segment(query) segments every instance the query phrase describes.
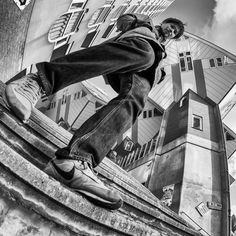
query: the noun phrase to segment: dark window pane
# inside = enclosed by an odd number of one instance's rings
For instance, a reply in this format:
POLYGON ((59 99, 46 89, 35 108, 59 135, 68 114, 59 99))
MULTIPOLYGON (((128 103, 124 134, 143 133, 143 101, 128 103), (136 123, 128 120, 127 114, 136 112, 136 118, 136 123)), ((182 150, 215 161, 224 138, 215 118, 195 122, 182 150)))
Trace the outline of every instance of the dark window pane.
POLYGON ((215 64, 214 59, 210 59, 209 61, 210 63, 210 67, 215 67, 215 64))
POLYGON ((148 117, 152 117, 152 110, 149 110, 148 113, 148 117))
POLYGON ((144 111, 143 114, 143 118, 147 118, 147 111, 144 111))
POLYGON ((188 70, 193 70, 192 62, 191 57, 187 57, 188 70))
POLYGON ((181 71, 186 71, 185 61, 184 58, 180 58, 180 63, 181 71))
POLYGON ((218 66, 222 66, 222 59, 221 58, 217 58, 217 64, 218 66))

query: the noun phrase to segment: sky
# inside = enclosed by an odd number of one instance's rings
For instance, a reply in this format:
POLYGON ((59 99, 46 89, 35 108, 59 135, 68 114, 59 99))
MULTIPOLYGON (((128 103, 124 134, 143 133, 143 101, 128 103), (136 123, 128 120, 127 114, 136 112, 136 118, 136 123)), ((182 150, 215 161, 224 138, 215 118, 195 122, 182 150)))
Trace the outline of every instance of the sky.
MULTIPOLYGON (((156 19, 158 23, 159 22, 168 17, 173 17, 178 18, 187 24, 185 30, 203 38, 219 46, 233 54, 236 55, 236 0, 176 0, 171 5, 161 16, 156 19)), ((223 121, 229 127, 236 133, 236 108, 235 106, 231 111, 226 117, 223 121)), ((233 214, 236 214, 236 181, 231 186, 230 190, 231 192, 231 210, 233 214)), ((236 152, 229 160, 229 171, 232 176, 236 179, 236 152)))
POLYGON ((213 43, 236 55, 235 37, 236 37, 236 0, 175 0, 171 5, 158 19, 159 20, 165 19, 167 17, 175 17, 180 19, 187 24, 186 29, 189 32, 197 35, 213 43))

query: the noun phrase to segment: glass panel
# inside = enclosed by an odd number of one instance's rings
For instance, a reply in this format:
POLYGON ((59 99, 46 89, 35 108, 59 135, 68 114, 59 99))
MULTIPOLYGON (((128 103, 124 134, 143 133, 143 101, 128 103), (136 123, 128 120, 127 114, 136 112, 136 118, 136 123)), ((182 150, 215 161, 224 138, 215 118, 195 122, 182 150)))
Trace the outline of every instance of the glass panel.
POLYGON ((180 58, 180 63, 181 71, 186 71, 185 62, 184 58, 180 58))
POLYGON ((217 64, 218 66, 222 66, 222 59, 220 58, 215 59, 217 60, 217 64))
POLYGON ((188 70, 193 70, 192 62, 191 57, 187 57, 188 70))
POLYGON ((148 113, 148 117, 152 117, 152 110, 149 110, 148 113))
POLYGON ((144 111, 143 114, 143 118, 147 118, 147 111, 144 111))
POLYGON ((203 129, 203 123, 202 125, 203 121, 202 117, 195 115, 193 115, 192 123, 192 127, 196 129, 201 130, 203 129))
POLYGON ((90 46, 92 43, 97 34, 97 33, 96 29, 95 31, 88 33, 86 37, 81 46, 82 47, 86 48, 90 46))
POLYGON ((210 63, 210 67, 215 67, 215 64, 214 59, 210 59, 209 61, 210 63))
POLYGON ((102 38, 106 38, 110 35, 113 30, 115 26, 115 24, 110 24, 112 25, 109 25, 102 36, 102 38))

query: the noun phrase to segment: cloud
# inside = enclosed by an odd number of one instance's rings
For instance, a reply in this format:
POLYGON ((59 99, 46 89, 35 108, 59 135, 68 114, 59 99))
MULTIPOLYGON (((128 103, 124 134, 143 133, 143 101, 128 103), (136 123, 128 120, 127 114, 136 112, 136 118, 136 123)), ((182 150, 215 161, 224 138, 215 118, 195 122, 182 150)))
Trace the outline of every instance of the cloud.
POLYGON ((236 37, 236 1, 234 0, 216 0, 216 6, 214 9, 214 14, 213 18, 211 22, 210 21, 206 22, 206 23, 202 31, 203 35, 203 38, 207 39, 208 41, 212 42, 217 45, 234 54, 236 54, 236 43, 235 45, 236 37))
POLYGON ((236 153, 235 153, 229 158, 228 162, 229 172, 230 175, 234 177, 235 180, 236 178, 236 153))
POLYGON ((236 206, 231 206, 231 215, 234 215, 232 214, 236 215, 236 206))
POLYGON ((232 214, 236 215, 236 206, 231 206, 231 215, 234 215, 232 214))

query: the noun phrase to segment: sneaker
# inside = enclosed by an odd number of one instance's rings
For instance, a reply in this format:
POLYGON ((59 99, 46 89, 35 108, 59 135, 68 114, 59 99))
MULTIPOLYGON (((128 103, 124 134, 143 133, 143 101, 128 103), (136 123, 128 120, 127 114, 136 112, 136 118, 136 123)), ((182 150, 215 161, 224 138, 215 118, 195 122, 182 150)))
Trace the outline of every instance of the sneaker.
POLYGON ((17 117, 21 119, 25 124, 29 118, 31 114, 32 109, 36 104, 41 97, 42 93, 42 89, 39 85, 36 80, 37 76, 38 75, 30 73, 18 80, 12 82, 6 86, 5 95, 6 93, 6 99, 9 106, 13 111, 17 117))
POLYGON ((111 209, 117 209, 121 207, 123 203, 122 199, 118 192, 112 190, 105 186, 103 182, 100 181, 96 175, 87 162, 74 160, 65 159, 61 160, 57 159, 53 159, 55 160, 50 161, 44 171, 49 175, 67 186, 72 190, 83 194, 92 202, 97 205, 111 209))

